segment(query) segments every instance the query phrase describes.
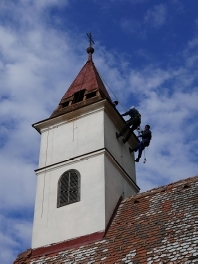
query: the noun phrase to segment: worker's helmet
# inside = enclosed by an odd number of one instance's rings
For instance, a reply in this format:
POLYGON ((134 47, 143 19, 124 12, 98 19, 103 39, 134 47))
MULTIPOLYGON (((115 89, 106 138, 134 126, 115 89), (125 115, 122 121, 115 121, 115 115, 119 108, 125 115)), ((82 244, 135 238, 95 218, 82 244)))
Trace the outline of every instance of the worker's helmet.
POLYGON ((135 107, 135 106, 131 106, 130 109, 136 108, 135 107))
POLYGON ((147 124, 145 127, 148 127, 146 128, 150 129, 150 125, 147 124))

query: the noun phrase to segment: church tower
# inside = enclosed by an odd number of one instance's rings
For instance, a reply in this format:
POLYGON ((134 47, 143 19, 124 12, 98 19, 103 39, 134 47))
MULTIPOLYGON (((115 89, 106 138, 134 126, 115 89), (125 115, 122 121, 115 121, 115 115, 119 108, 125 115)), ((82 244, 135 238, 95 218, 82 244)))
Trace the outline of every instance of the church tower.
POLYGON ((59 243, 70 240, 89 237, 103 237, 112 219, 114 211, 122 197, 128 197, 138 192, 139 188, 136 184, 135 165, 133 157, 129 152, 129 146, 133 148, 137 141, 136 137, 132 135, 129 141, 124 145, 121 140, 116 139, 115 132, 121 130, 125 122, 115 107, 103 83, 93 62, 92 57, 94 50, 90 42, 90 46, 87 50, 89 58, 73 82, 60 101, 58 106, 49 118, 36 123, 33 126, 41 135, 39 166, 36 171, 37 179, 37 183, 34 218, 33 228, 32 245, 33 249, 44 247, 48 245, 59 243))

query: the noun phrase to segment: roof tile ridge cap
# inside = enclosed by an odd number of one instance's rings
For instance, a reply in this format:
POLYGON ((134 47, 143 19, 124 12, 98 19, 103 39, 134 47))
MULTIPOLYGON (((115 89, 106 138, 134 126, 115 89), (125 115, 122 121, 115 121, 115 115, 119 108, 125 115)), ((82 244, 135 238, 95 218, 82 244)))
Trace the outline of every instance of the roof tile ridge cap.
POLYGON ((102 86, 98 87, 102 92, 101 88, 102 90, 104 86, 104 90, 105 89, 108 96, 107 99, 109 96, 110 101, 111 99, 111 98, 107 90, 106 84, 105 86, 103 79, 101 78, 103 77, 101 77, 99 72, 97 68, 93 62, 93 67, 94 65, 93 69, 96 75, 97 81, 100 81, 100 84, 102 84, 102 86))
POLYGON ((19 263, 24 263, 24 264, 29 262, 25 262, 30 259, 32 253, 32 249, 30 248, 25 251, 19 254, 13 264, 17 264, 17 263, 21 264, 19 263), (21 262, 22 261, 24 262, 21 262))
POLYGON ((171 189, 177 186, 181 186, 180 185, 192 182, 192 183, 197 181, 198 180, 198 176, 192 176, 194 177, 185 178, 187 179, 182 179, 172 183, 170 183, 166 185, 154 188, 150 190, 140 193, 138 193, 129 197, 128 197, 121 202, 121 205, 126 202, 130 200, 142 198, 148 196, 155 195, 153 194, 160 193, 162 191, 168 190, 171 186, 172 187, 171 189))

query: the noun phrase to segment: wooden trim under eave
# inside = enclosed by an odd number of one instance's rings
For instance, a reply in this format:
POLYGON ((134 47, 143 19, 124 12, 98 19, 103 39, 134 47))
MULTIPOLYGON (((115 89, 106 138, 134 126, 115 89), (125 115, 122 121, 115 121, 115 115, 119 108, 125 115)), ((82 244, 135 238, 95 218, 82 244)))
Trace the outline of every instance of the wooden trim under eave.
POLYGON ((39 257, 42 256, 47 255, 69 249, 79 247, 85 244, 92 243, 100 240, 103 239, 105 232, 97 232, 92 234, 91 234, 80 237, 70 240, 66 241, 56 244, 51 244, 51 245, 33 249, 32 250, 31 258, 39 257))

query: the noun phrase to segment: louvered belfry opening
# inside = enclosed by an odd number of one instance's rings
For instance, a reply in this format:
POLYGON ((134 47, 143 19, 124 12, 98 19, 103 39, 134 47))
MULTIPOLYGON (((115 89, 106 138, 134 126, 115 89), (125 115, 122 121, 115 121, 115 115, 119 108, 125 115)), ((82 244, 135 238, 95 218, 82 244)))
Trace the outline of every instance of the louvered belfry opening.
POLYGON ((74 170, 68 170, 63 174, 59 180, 58 187, 58 196, 57 207, 61 207, 72 203, 78 202, 80 199, 80 175, 78 171, 74 170))
POLYGON ((84 95, 85 91, 85 89, 79 91, 75 93, 74 92, 74 96, 72 104, 74 104, 83 100, 84 95))

